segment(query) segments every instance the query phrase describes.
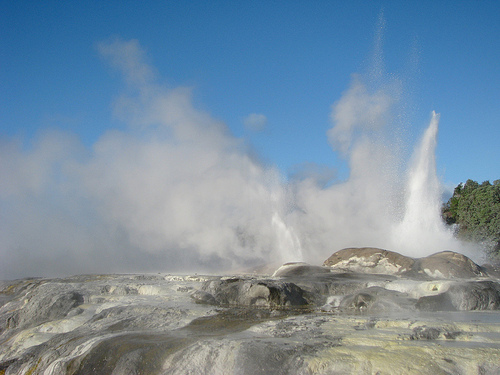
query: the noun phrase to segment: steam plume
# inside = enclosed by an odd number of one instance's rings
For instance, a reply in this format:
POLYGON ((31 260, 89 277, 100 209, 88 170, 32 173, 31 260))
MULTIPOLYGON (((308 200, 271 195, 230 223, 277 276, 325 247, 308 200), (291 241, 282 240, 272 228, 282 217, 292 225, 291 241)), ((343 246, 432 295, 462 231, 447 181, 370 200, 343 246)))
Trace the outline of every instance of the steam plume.
MULTIPOLYGON (((128 86, 127 93, 114 103, 114 113, 125 122, 126 128, 106 131, 88 150, 76 138, 61 132, 41 132, 28 149, 14 140, 4 140, 0 146, 0 207, 1 211, 0 244, 0 279, 45 275, 62 275, 97 272, 194 271, 212 271, 252 265, 264 262, 304 260, 317 264, 340 248, 350 246, 377 246, 412 254, 438 251, 449 242, 430 243, 423 249, 414 249, 410 235, 415 225, 413 218, 422 215, 437 215, 434 211, 418 212, 418 203, 432 198, 439 181, 421 179, 418 165, 412 176, 433 191, 410 190, 409 202, 404 217, 405 181, 396 150, 385 137, 394 95, 386 89, 369 90, 358 76, 354 76, 351 86, 333 108, 331 117, 334 123, 327 136, 334 150, 343 153, 349 162, 350 174, 348 181, 325 185, 319 169, 287 183, 276 169, 258 163, 241 140, 231 135, 225 125, 192 105, 190 88, 183 87, 167 89, 155 81, 155 71, 145 61, 145 55, 137 41, 114 41, 99 44, 99 51, 110 63, 121 71, 128 86), (394 232, 398 224, 406 228, 408 238, 395 239, 394 232)), ((431 157, 421 167, 435 176, 434 161, 431 157)), ((432 129, 428 142, 429 157, 434 151, 435 133, 432 129)), ((259 124, 263 125, 265 117, 258 115, 259 124)))

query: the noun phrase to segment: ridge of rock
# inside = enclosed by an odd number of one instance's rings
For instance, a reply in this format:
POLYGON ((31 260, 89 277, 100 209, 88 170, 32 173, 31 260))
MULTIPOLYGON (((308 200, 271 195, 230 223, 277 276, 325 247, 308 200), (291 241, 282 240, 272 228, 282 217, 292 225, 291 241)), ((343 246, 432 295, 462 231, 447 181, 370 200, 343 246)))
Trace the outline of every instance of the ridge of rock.
POLYGON ((426 257, 416 258, 409 257, 396 252, 383 249, 370 247, 365 247, 361 248, 347 248, 337 251, 324 261, 323 265, 337 271, 366 273, 367 274, 402 275, 409 277, 420 278, 447 279, 484 277, 488 276, 486 269, 478 265, 465 255, 451 251, 444 251, 433 254, 426 257))

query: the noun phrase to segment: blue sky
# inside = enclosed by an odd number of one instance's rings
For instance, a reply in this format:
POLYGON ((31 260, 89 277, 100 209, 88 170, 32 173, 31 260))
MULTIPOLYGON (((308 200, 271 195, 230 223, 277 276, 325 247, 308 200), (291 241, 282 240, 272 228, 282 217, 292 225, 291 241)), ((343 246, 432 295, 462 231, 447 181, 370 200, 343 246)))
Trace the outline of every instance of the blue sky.
POLYGON ((303 260, 319 265, 334 251, 351 246, 375 246, 417 257, 446 249, 477 255, 479 247, 470 248, 454 239, 439 220, 440 194, 469 179, 480 181, 500 179, 500 3, 496 1, 116 1, 57 2, 2 1, 0 9, 0 278, 83 273, 229 269, 265 262, 303 260), (428 134, 418 160, 423 167, 416 172, 411 156, 424 134, 428 134), (437 146, 429 126, 434 111, 440 114, 437 146))
POLYGON ((419 137, 433 109, 441 114, 438 154, 438 172, 445 183, 456 184, 469 178, 480 181, 499 179, 500 102, 500 5, 495 1, 350 1, 331 1, 179 2, 175 1, 65 2, 35 2, 18 1, 1 3, 0 80, 0 135, 29 137, 43 128, 54 127, 77 133, 89 147, 107 129, 121 126, 111 113, 111 104, 123 88, 120 78, 100 57, 96 49, 97 42, 117 36, 125 40, 137 39, 161 80, 171 87, 188 85, 193 88, 196 105, 227 124, 235 136, 247 138, 266 162, 275 164, 287 175, 297 163, 311 162, 339 169, 345 168, 328 144, 325 134, 330 125, 329 116, 332 105, 348 87, 352 73, 365 73, 370 69, 379 14, 383 12, 385 25, 382 45, 385 73, 404 77, 411 137, 419 137), (251 113, 264 114, 267 120, 265 129, 259 132, 245 130, 244 119, 251 113))

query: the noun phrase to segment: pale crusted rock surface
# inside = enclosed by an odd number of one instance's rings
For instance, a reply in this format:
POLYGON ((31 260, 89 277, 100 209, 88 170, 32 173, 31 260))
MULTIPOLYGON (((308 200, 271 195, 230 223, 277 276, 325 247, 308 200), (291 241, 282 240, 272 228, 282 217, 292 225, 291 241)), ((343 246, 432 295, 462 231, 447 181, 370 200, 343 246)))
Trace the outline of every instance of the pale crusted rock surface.
POLYGON ((322 265, 337 271, 342 271, 359 272, 373 274, 400 275, 404 275, 408 277, 425 277, 433 279, 471 278, 488 276, 486 269, 478 265, 465 255, 451 251, 445 251, 421 258, 413 258, 402 255, 396 252, 376 248, 367 247, 363 248, 348 248, 340 250, 331 255, 322 265))
MULTIPOLYGON (((500 374, 500 285, 497 280, 485 277, 437 279, 411 272, 376 274, 294 263, 279 268, 274 277, 249 275, 218 276, 146 275, 94 275, 57 279, 27 279, 0 282, 0 374, 83 374, 289 374, 500 374)), ((393 254, 382 253, 393 261, 388 270, 407 264, 393 254)), ((365 253, 370 257, 377 253, 373 250, 365 253)))

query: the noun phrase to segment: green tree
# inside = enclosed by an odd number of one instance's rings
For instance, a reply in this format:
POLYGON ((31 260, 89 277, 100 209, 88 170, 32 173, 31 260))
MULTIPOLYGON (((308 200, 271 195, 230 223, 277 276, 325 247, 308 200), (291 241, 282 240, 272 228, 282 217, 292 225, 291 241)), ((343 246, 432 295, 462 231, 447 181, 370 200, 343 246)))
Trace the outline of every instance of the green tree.
POLYGON ((443 218, 447 224, 458 224, 458 236, 463 239, 486 244, 489 249, 500 256, 500 180, 496 180, 492 185, 489 181, 485 181, 481 184, 469 179, 465 184, 460 184, 455 188, 453 196, 449 200, 443 207, 442 212, 443 218))

